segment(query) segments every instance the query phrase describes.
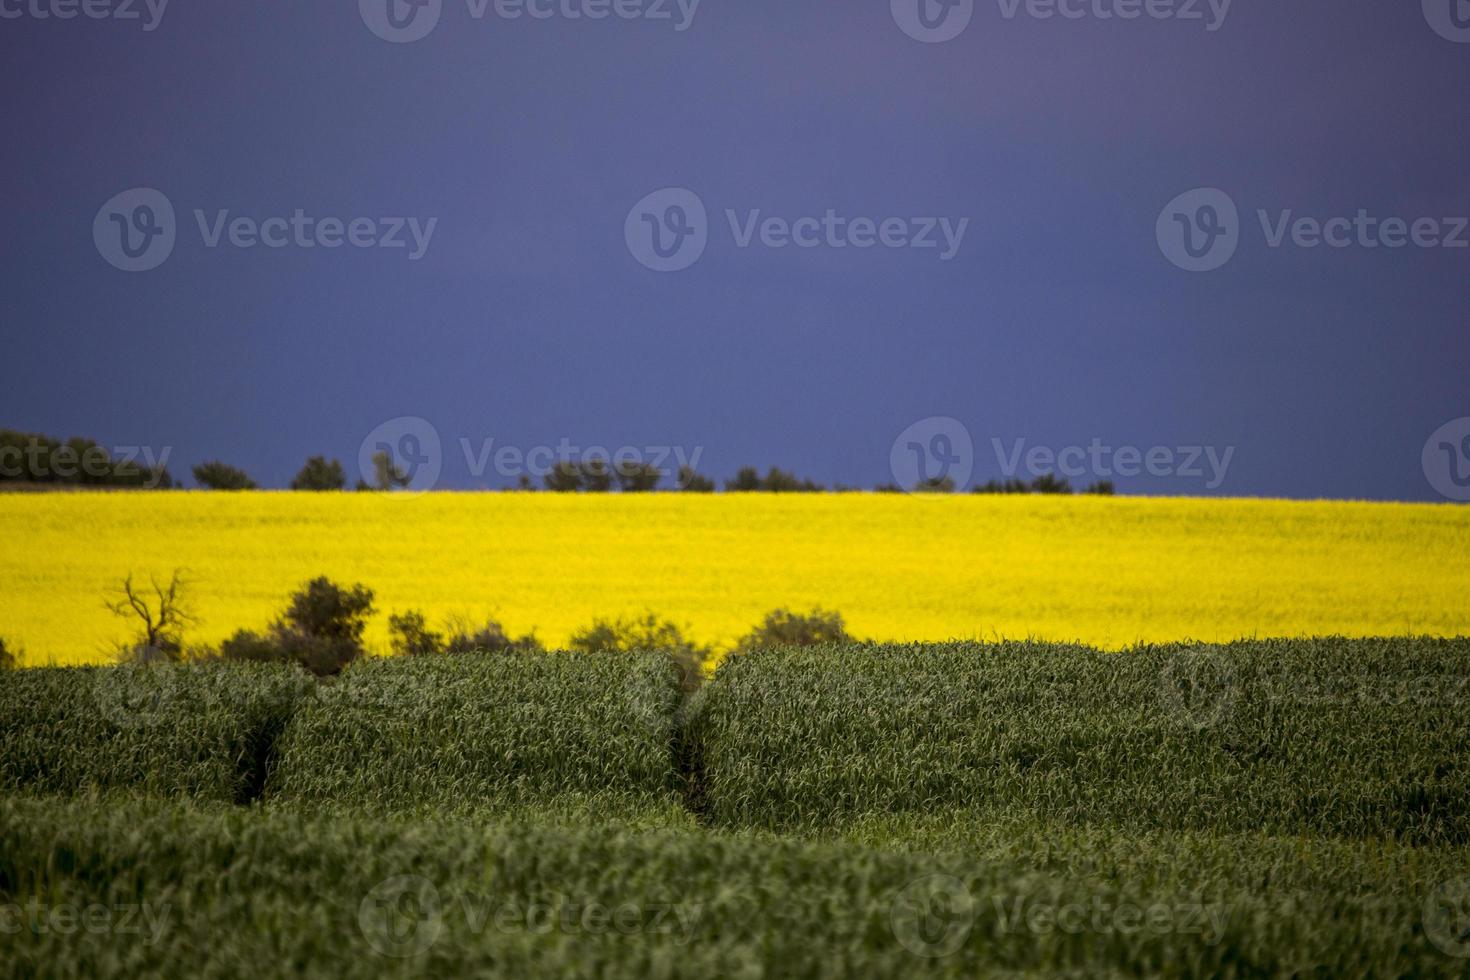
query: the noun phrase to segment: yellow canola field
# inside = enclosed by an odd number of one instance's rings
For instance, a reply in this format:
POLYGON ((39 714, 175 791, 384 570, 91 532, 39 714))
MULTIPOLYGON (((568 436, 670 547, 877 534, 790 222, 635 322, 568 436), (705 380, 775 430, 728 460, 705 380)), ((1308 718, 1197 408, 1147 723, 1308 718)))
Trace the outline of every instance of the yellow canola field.
POLYGON ((156 492, 0 494, 0 635, 25 649, 27 663, 100 661, 132 629, 103 606, 108 590, 129 573, 166 578, 175 566, 189 569, 199 624, 187 640, 217 642, 239 627, 261 628, 279 612, 292 588, 317 575, 366 584, 378 593, 369 646, 386 649, 386 612, 418 608, 435 620, 451 615, 494 616, 516 633, 533 630, 554 646, 595 617, 653 611, 687 626, 698 641, 727 645, 773 608, 822 606, 843 612, 854 634, 880 639, 1039 637, 1083 641, 1114 650, 1140 641, 1219 640, 1256 636, 1470 633, 1470 508, 1444 505, 1131 498, 871 495, 567 495, 494 493, 425 495, 156 492))

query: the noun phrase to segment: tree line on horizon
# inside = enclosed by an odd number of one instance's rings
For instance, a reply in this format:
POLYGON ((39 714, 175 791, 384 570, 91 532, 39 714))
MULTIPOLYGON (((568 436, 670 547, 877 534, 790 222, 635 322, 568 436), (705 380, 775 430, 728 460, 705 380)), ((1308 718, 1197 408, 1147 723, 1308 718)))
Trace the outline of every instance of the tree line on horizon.
MULTIPOLYGON (((0 429, 0 484, 148 489, 183 489, 165 466, 142 467, 134 460, 120 459, 91 439, 73 438, 65 442, 36 434, 0 429), (9 461, 21 459, 19 470, 9 461)), ((558 460, 537 486, 528 475, 521 475, 516 485, 500 492, 627 493, 658 491, 664 473, 649 463, 593 460, 558 460)), ((862 492, 863 488, 837 483, 830 487, 772 465, 764 474, 755 466, 744 466, 722 486, 725 492, 803 493, 862 492)), ((327 492, 348 490, 348 474, 340 460, 322 455, 311 455, 287 486, 292 491, 327 492)), ((263 489, 245 470, 216 459, 193 466, 190 470, 200 490, 247 491, 263 489)), ((1013 478, 1002 482, 993 480, 972 487, 970 493, 1066 495, 1077 492, 1067 480, 1045 473, 1029 482, 1013 478)), ((408 487, 413 479, 385 449, 373 454, 373 480, 357 479, 353 491, 390 491, 408 487)), ((685 465, 680 467, 673 491, 695 493, 716 493, 716 481, 685 465)), ((958 490, 952 477, 927 480, 908 492, 953 493, 958 490)), ((1080 492, 1095 495, 1114 495, 1115 487, 1111 481, 1098 481, 1080 492)), ((906 489, 890 482, 873 488, 877 493, 904 493, 906 489)))

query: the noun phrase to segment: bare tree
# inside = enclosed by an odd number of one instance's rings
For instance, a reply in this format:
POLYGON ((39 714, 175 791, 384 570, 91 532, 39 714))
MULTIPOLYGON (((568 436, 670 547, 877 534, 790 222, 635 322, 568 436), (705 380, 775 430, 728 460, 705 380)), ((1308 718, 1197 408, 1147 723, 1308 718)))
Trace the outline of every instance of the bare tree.
POLYGON ((185 594, 190 584, 184 569, 175 569, 166 586, 159 583, 156 577, 150 576, 150 589, 135 586, 131 572, 116 591, 116 599, 107 603, 107 608, 121 618, 136 619, 142 622, 143 634, 140 645, 145 650, 167 653, 180 651, 182 645, 181 638, 182 629, 197 622, 185 594))

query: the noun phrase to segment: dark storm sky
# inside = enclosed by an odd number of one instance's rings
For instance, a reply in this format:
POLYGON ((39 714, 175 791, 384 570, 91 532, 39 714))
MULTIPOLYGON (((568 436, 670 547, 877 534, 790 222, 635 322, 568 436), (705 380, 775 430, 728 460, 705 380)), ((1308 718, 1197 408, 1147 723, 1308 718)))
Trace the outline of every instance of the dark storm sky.
POLYGON ((702 0, 686 31, 669 20, 507 19, 447 0, 435 30, 413 43, 387 43, 369 30, 354 0, 230 3, 172 0, 151 32, 138 20, 36 17, 37 0, 0 0, 3 81, 0 426, 170 449, 173 472, 215 455, 281 485, 311 452, 354 461, 369 430, 398 415, 427 418, 444 441, 443 486, 504 485, 508 478, 470 473, 460 444, 703 447, 700 469, 724 478, 743 463, 781 464, 822 480, 870 485, 890 480, 890 447, 902 430, 932 415, 958 418, 974 438, 976 480, 1001 475, 991 439, 1034 446, 1235 447, 1228 476, 1217 489, 1185 476, 1119 479, 1129 492, 1439 499, 1420 462, 1429 434, 1470 411, 1470 248, 1271 247, 1256 215, 1440 218, 1470 215, 1470 46, 1439 36, 1418 1, 1236 0, 1217 31, 1206 20, 1115 19, 1007 16, 1000 0, 978 0, 968 29, 945 43, 919 43, 900 30, 888 0, 702 0), (938 249, 737 246, 725 210, 739 216, 970 219, 961 248, 946 262, 938 249), (422 259, 394 248, 206 247, 194 210, 209 216, 439 219, 422 259), (1155 222, 1170 199, 1201 186, 1223 189, 1240 208, 1239 251, 1220 269, 1196 274, 1172 265, 1156 241, 1155 222), (625 245, 624 221, 640 198, 667 186, 692 189, 708 208, 708 250, 683 272, 650 272, 625 245), (94 245, 93 219, 112 196, 138 186, 160 190, 177 210, 177 244, 165 263, 145 273, 115 270, 94 245))

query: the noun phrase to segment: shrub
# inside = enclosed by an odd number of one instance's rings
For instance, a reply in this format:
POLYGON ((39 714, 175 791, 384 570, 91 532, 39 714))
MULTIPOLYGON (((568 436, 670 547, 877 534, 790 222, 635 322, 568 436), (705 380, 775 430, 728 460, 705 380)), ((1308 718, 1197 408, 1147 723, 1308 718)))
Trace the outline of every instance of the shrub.
POLYGON ((847 633, 842 615, 836 612, 828 612, 818 607, 803 615, 780 609, 768 613, 762 623, 736 642, 735 652, 743 652, 772 647, 802 647, 829 644, 849 644, 857 641, 847 633))
POLYGON ((263 785, 268 749, 311 680, 295 669, 212 664, 191 666, 38 668, 17 672, 0 687, 0 792, 86 793, 118 790, 235 802, 250 798, 263 785))
POLYGON ((602 493, 608 492, 612 489, 613 481, 613 475, 606 461, 601 459, 583 460, 578 464, 582 479, 582 486, 587 492, 602 493))
POLYGON ((571 649, 585 653, 616 652, 624 653, 645 652, 661 653, 670 659, 678 670, 681 688, 688 692, 696 689, 703 680, 703 667, 711 652, 708 648, 698 646, 685 637, 680 627, 670 621, 661 620, 651 611, 640 617, 629 620, 620 619, 612 620, 597 619, 590 625, 574 633, 569 644, 571 649))
POLYGON ((782 470, 778 467, 771 467, 764 477, 759 476, 758 471, 753 467, 742 467, 734 479, 726 482, 726 491, 734 492, 822 492, 825 487, 809 479, 800 479, 792 473, 782 470))
POLYGON ((90 439, 72 438, 65 442, 40 434, 0 429, 0 483, 29 483, 45 485, 112 487, 118 488, 169 489, 176 484, 162 463, 147 468, 135 460, 114 458, 109 450, 90 439))
POLYGON ((551 804, 561 795, 608 797, 631 809, 665 806, 674 800, 671 746, 673 713, 678 697, 673 670, 657 655, 508 654, 492 657, 369 658, 354 664, 339 680, 327 686, 293 719, 280 744, 280 762, 270 795, 283 800, 388 808, 468 808, 551 804))
POLYGON ((420 612, 411 610, 404 613, 389 615, 389 627, 391 650, 393 654, 409 656, 433 655, 443 652, 443 639, 441 635, 428 630, 425 616, 420 612))
POLYGON ((363 655, 362 635, 372 610, 373 592, 362 585, 344 589, 323 576, 308 583, 293 595, 285 613, 263 636, 248 630, 240 630, 221 645, 220 656, 227 661, 263 663, 296 663, 319 677, 338 674, 349 663, 363 655))
POLYGON ((9 646, 4 638, 0 636, 0 670, 5 670, 17 668, 20 657, 20 648, 9 646))
POLYGON ((258 485, 242 470, 219 461, 210 461, 193 467, 192 472, 197 483, 204 489, 226 491, 258 490, 258 485))
POLYGON ((680 467, 678 479, 678 487, 685 492, 702 493, 713 493, 716 488, 713 480, 698 473, 690 466, 684 465, 680 467))
POLYGON ((643 492, 652 492, 656 489, 662 475, 656 466, 649 463, 626 461, 615 464, 615 473, 621 491, 626 493, 643 492))
POLYGON ((1410 843, 1470 844, 1470 770, 1458 762, 1470 740, 1470 699, 1464 696, 1470 640, 1324 640, 1242 642, 1221 647, 1151 647, 1113 655, 1074 646, 1036 644, 840 647, 767 650, 726 660, 707 687, 691 735, 705 762, 705 788, 711 818, 733 825, 784 828, 831 825, 868 814, 955 810, 978 819, 1041 812, 1061 821, 1129 828, 1394 837, 1410 843))
POLYGON ((945 476, 943 477, 931 477, 921 481, 913 490, 917 493, 953 493, 957 487, 953 477, 945 476))
POLYGON ((309 458, 304 466, 291 481, 290 488, 294 491, 315 491, 319 492, 344 490, 346 483, 346 473, 340 461, 333 459, 329 461, 323 456, 317 455, 309 458))
POLYGON ((581 467, 577 463, 566 460, 556 462, 551 470, 543 477, 546 489, 553 492, 576 492, 583 489, 585 477, 581 467))
POLYGON ((497 621, 489 620, 482 625, 476 626, 464 619, 450 622, 449 634, 444 646, 445 652, 452 654, 524 652, 544 652, 544 648, 533 633, 517 638, 511 638, 497 621))

